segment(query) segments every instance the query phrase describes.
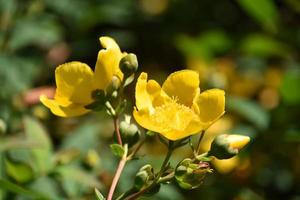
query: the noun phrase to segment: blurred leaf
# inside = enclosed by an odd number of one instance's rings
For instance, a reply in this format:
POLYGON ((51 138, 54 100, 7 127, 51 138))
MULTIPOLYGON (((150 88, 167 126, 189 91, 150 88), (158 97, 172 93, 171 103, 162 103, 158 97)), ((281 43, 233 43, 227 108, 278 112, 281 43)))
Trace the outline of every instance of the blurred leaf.
POLYGON ((0 144, 0 152, 14 149, 29 148, 33 148, 37 146, 38 144, 38 142, 31 141, 27 140, 23 137, 19 137, 13 136, 15 137, 6 137, 1 139, 0 144))
POLYGON ((79 150, 81 155, 86 155, 89 149, 97 149, 97 148, 99 144, 98 134, 99 124, 85 123, 67 135, 70 135, 64 139, 61 146, 62 149, 75 149, 79 150))
POLYGON ((34 81, 36 76, 40 70, 37 65, 32 58, 26 58, 18 57, 10 55, 0 54, 0 68, 0 82, 1 88, 0 93, 0 97, 5 98, 9 98, 14 95, 29 88, 34 81))
POLYGON ((241 7, 252 17, 260 23, 266 28, 271 31, 275 31, 277 29, 277 25, 279 18, 279 14, 273 0, 237 0, 241 7))
POLYGON ((103 196, 99 190, 95 188, 95 193, 97 200, 105 200, 104 196, 103 196))
POLYGON ((288 104, 299 104, 300 102, 300 94, 299 90, 300 86, 300 70, 296 69, 292 70, 287 70, 283 76, 282 82, 280 88, 280 92, 284 102, 288 104))
POLYGON ((36 120, 30 117, 25 117, 24 121, 25 127, 25 133, 29 140, 36 141, 39 143, 39 147, 30 149, 30 151, 33 157, 35 166, 36 166, 38 171, 43 174, 48 172, 48 171, 52 169, 53 165, 52 156, 52 144, 48 135, 43 126, 36 120))
POLYGON ((290 142, 300 142, 300 130, 296 129, 290 129, 289 131, 288 129, 284 136, 285 141, 290 142))
POLYGON ((50 17, 45 15, 40 17, 35 16, 25 17, 20 18, 17 20, 10 39, 9 47, 13 50, 17 50, 30 45, 36 45, 44 48, 48 48, 55 43, 61 40, 61 36, 62 34, 58 23, 50 17))
POLYGON ((278 41, 277 41, 270 37, 265 35, 255 34, 251 34, 241 41, 240 47, 243 52, 252 55, 267 57, 272 56, 286 57, 288 56, 289 48, 284 44, 278 41))
POLYGON ((7 174, 15 180, 20 183, 24 183, 29 181, 29 180, 33 179, 33 175, 34 176, 32 168, 28 165, 24 163, 11 162, 10 160, 6 159, 5 161, 5 165, 7 174))
POLYGON ((50 200, 50 199, 39 193, 29 190, 23 188, 13 183, 3 179, 0 179, 0 188, 3 189, 10 191, 14 193, 19 194, 23 196, 29 197, 33 199, 46 200, 50 200))
POLYGON ((124 149, 121 145, 117 144, 111 144, 110 147, 114 155, 119 156, 117 157, 122 157, 124 153, 124 149))
POLYGON ((182 36, 177 37, 176 42, 177 48, 181 51, 182 51, 185 56, 190 57, 200 57, 200 58, 208 60, 212 58, 216 55, 220 53, 224 53, 227 50, 232 46, 232 42, 225 32, 216 30, 212 30, 203 33, 197 37, 196 38, 192 38, 184 35, 182 36))
POLYGON ((63 186, 64 189, 70 197, 76 197, 82 193, 86 193, 87 191, 91 191, 91 188, 102 188, 102 184, 98 181, 96 177, 91 174, 90 174, 81 168, 75 165, 64 165, 66 166, 57 167, 55 171, 62 177, 61 182, 63 186))
POLYGON ((47 176, 42 176, 40 177, 39 177, 33 182, 29 186, 31 190, 45 195, 46 196, 50 198, 48 199, 62 200, 63 198, 59 196, 61 189, 61 188, 59 184, 54 181, 55 180, 47 176))
POLYGON ((261 129, 265 129, 268 127, 270 119, 269 120, 270 117, 267 111, 263 109, 260 105, 252 101, 245 99, 231 96, 226 98, 226 102, 228 110, 234 111, 236 112, 246 119, 251 122, 259 128, 261 129))

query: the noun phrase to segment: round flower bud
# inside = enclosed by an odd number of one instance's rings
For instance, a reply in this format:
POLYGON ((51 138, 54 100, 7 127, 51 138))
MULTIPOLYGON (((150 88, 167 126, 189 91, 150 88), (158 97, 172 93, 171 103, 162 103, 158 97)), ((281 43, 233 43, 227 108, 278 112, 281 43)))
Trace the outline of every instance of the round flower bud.
POLYGON ((116 91, 118 90, 121 85, 121 81, 119 77, 115 76, 113 76, 111 81, 109 85, 106 90, 106 91, 108 94, 112 94, 116 91))
POLYGON ((241 135, 233 135, 224 134, 217 136, 214 140, 211 145, 211 148, 209 152, 209 155, 214 156, 219 159, 228 159, 238 154, 241 149, 247 144, 249 143, 250 139, 250 137, 241 135))
POLYGON ((208 162, 196 161, 191 160, 193 159, 188 158, 186 159, 185 159, 179 163, 175 170, 175 177, 178 184, 181 188, 189 190, 197 188, 203 183, 203 179, 205 178, 206 174, 212 172, 212 171, 208 162))
POLYGON ((139 139, 140 135, 140 132, 137 126, 136 125, 131 123, 126 120, 125 120, 120 123, 120 131, 122 138, 124 142, 125 143, 126 143, 130 146, 134 145, 139 139))
POLYGON ((122 58, 119 64, 120 70, 124 73, 125 77, 129 77, 129 76, 137 71, 138 67, 138 63, 137 56, 135 54, 129 53, 131 54, 128 54, 122 58))
POLYGON ((105 94, 104 90, 101 90, 97 89, 91 92, 93 93, 91 95, 93 99, 98 101, 99 99, 100 101, 105 99, 105 94))
POLYGON ((148 164, 147 164, 140 168, 135 177, 134 185, 137 190, 138 188, 138 190, 145 186, 152 184, 152 180, 153 181, 155 177, 154 175, 154 171, 152 166, 148 164))

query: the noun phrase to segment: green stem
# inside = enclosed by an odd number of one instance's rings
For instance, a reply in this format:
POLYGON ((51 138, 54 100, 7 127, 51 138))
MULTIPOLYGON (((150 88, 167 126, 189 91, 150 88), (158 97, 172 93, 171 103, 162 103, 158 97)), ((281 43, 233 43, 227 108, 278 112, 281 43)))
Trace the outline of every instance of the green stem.
POLYGON ((205 133, 204 129, 200 134, 200 136, 198 141, 196 155, 198 155, 200 151, 200 145, 203 138, 205 134, 205 133))

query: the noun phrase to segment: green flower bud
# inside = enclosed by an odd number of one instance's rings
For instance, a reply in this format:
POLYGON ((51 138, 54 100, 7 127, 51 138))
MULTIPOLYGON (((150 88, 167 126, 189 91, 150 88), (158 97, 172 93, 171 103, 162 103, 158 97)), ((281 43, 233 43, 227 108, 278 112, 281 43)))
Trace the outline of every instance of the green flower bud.
POLYGON ((5 122, 1 119, 0 120, 0 135, 4 134, 6 131, 7 127, 5 122))
POLYGON ((111 82, 107 88, 106 91, 108 94, 112 94, 118 90, 121 85, 121 81, 119 77, 115 76, 113 76, 111 82))
POLYGON ((135 188, 139 190, 143 187, 146 186, 150 185, 154 179, 155 178, 154 173, 153 167, 150 165, 148 164, 140 168, 136 175, 134 183, 135 188))
POLYGON ((122 138, 124 142, 125 143, 126 143, 130 146, 134 145, 139 139, 140 135, 140 132, 138 128, 135 124, 130 123, 130 117, 128 116, 126 116, 125 120, 120 123, 120 131, 122 138))
POLYGON ((93 91, 92 90, 92 95, 91 93, 92 99, 96 100, 96 101, 105 99, 105 95, 106 97, 104 90, 97 89, 93 91))
POLYGON ((128 54, 122 58, 119 64, 120 69, 123 73, 126 76, 124 77, 129 77, 129 76, 137 71, 138 67, 138 63, 137 56, 135 54, 129 53, 131 54, 128 54))
POLYGON ((211 145, 211 150, 210 148, 209 154, 210 156, 214 156, 219 159, 228 159, 238 154, 241 149, 250 141, 250 138, 248 136, 238 135, 233 135, 224 134, 217 136, 214 140, 211 145))
POLYGON ((197 188, 203 183, 203 179, 205 178, 206 174, 212 172, 212 171, 208 162, 196 161, 198 160, 194 161, 193 160, 189 158, 185 159, 179 163, 175 170, 175 177, 177 182, 181 188, 189 190, 197 188))

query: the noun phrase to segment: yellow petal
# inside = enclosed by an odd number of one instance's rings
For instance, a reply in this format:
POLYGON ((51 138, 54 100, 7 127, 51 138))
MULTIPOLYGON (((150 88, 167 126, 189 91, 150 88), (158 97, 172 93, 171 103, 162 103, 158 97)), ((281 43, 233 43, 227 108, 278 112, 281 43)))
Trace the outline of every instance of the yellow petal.
POLYGON ((139 111, 135 108, 134 107, 133 115, 137 123, 144 128, 148 130, 149 130, 160 133, 166 130, 165 129, 165 128, 161 126, 163 125, 156 122, 155 122, 148 112, 144 110, 139 110, 139 111))
POLYGON ((47 107, 51 110, 52 113, 58 116, 65 117, 73 117, 82 115, 90 111, 84 108, 84 105, 69 103, 67 106, 66 102, 59 102, 58 100, 54 100, 48 99, 45 95, 41 95, 40 97, 40 101, 47 107))
POLYGON ((57 87, 55 97, 55 99, 59 100, 61 103, 65 103, 72 102, 76 104, 87 104, 92 101, 91 97, 91 93, 93 89, 93 73, 90 67, 84 63, 78 62, 70 62, 61 65, 56 68, 55 73, 56 83, 57 87))
POLYGON ((249 143, 250 139, 250 137, 242 135, 238 135, 234 134, 232 135, 228 135, 228 137, 226 139, 229 144, 230 147, 234 149, 239 149, 239 150, 243 148, 245 145, 249 143))
POLYGON ((147 73, 142 72, 139 77, 136 84, 136 89, 135 93, 136 103, 138 110, 146 110, 150 112, 152 112, 154 108, 154 107, 162 105, 164 102, 169 100, 169 98, 163 91, 160 86, 156 81, 152 80, 147 81, 147 73))
POLYGON ((200 119, 203 123, 207 123, 207 126, 214 122, 225 113, 225 93, 223 90, 217 89, 213 89, 202 92, 198 97, 197 102, 200 112, 199 117, 200 115, 200 119))
POLYGON ((168 96, 178 98, 178 102, 185 105, 189 107, 192 105, 194 97, 195 97, 198 92, 199 94, 199 76, 197 72, 190 70, 183 70, 172 73, 171 76, 170 74, 164 83, 162 87, 162 88, 166 93, 168 96))
POLYGON ((119 63, 122 57, 124 56, 115 40, 109 37, 100 37, 100 42, 103 47, 106 48, 99 51, 95 69, 95 87, 99 89, 106 89, 110 83, 112 79, 113 75, 117 75, 121 80, 123 79, 123 75, 119 68, 119 63))
POLYGON ((220 160, 216 159, 213 159, 212 162, 214 166, 217 170, 219 172, 223 174, 226 174, 232 171, 237 167, 240 165, 240 160, 238 156, 235 156, 229 159, 220 160))
POLYGON ((165 136, 164 137, 168 138, 169 140, 173 140, 173 141, 185 138, 186 137, 196 134, 203 130, 204 130, 205 126, 199 121, 192 120, 187 126, 184 130, 173 130, 175 129, 168 131, 160 133, 165 136))

